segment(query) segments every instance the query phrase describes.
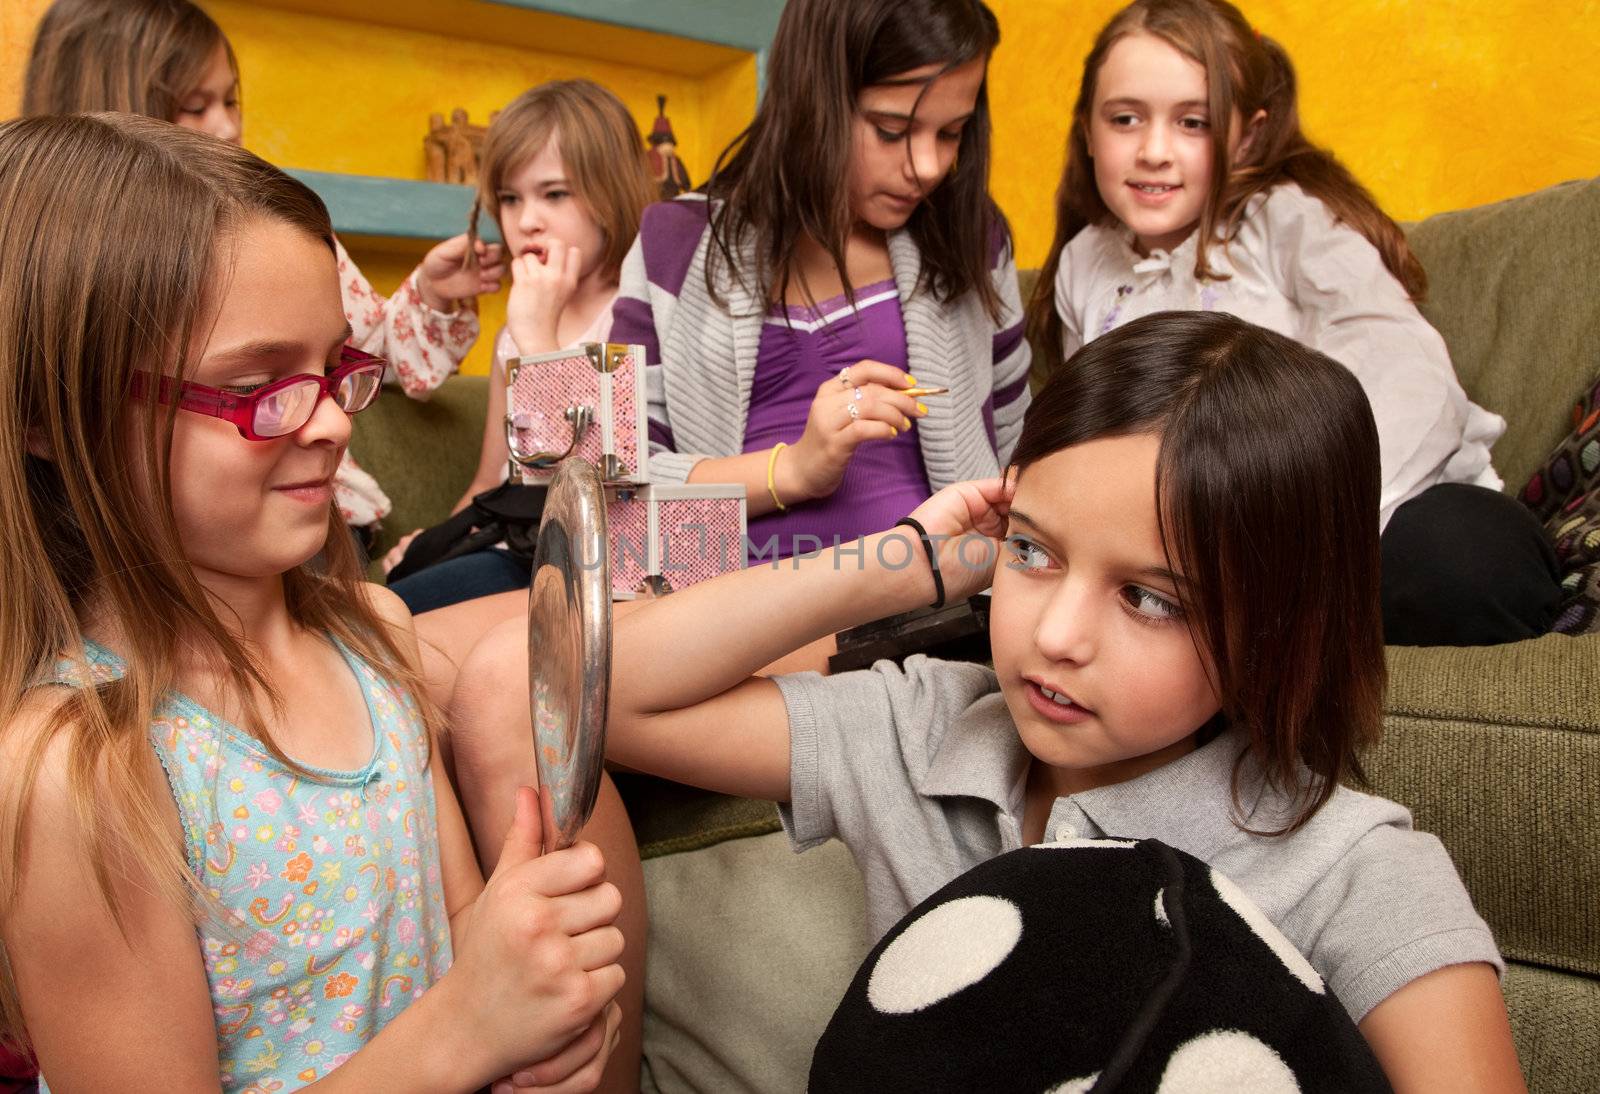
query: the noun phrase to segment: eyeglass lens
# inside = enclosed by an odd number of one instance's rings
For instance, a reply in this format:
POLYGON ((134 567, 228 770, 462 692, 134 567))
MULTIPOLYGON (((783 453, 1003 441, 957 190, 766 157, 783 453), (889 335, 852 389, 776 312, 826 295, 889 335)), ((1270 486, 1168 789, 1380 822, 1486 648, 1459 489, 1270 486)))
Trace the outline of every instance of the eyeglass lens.
MULTIPOLYGON (((307 377, 305 381, 285 386, 258 400, 255 407, 252 425, 256 434, 265 437, 279 437, 300 429, 310 418, 320 397, 321 385, 315 378, 307 377)), ((369 406, 378 393, 381 381, 381 369, 373 368, 354 371, 342 378, 333 396, 340 408, 347 413, 355 413, 369 406)))

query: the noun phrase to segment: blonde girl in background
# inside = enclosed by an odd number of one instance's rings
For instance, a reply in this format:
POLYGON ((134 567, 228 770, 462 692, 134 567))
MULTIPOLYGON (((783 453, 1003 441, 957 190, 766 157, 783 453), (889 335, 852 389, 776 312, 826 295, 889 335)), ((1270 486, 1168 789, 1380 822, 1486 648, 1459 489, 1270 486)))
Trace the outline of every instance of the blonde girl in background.
MULTIPOLYGON (((590 80, 548 82, 528 90, 497 114, 485 137, 477 199, 468 225, 473 236, 481 207, 499 224, 512 277, 505 325, 496 336, 479 467, 453 511, 458 513, 478 494, 506 481, 509 455, 505 433, 507 361, 582 343, 607 340, 622 262, 634 240, 644 208, 655 197, 636 123, 616 95, 590 80)), ((390 585, 415 614, 528 586, 528 566, 497 547, 436 564, 390 585)), ((485 627, 525 607, 525 598, 512 596, 454 613, 458 628, 475 638, 485 627)), ((403 556, 408 537, 387 559, 391 566, 403 556)), ((444 638, 425 623, 425 638, 444 638)), ((446 618, 437 630, 452 629, 446 618)))
POLYGON ((1141 315, 1168 309, 1224 310, 1303 342, 1347 366, 1362 384, 1377 419, 1382 458, 1383 594, 1386 639, 1404 645, 1486 645, 1545 634, 1560 606, 1559 574, 1550 542, 1531 513, 1502 493, 1489 448, 1505 428, 1503 420, 1471 402, 1456 379, 1444 341, 1417 310, 1427 279, 1400 229, 1332 154, 1310 143, 1300 129, 1295 72, 1282 46, 1255 30, 1227 0, 1136 0, 1110 19, 1086 59, 1058 194, 1056 234, 1029 307, 1030 330, 1047 370, 1082 345, 1141 315))
MULTIPOLYGON (((144 114, 238 144, 242 137, 242 106, 238 66, 232 48, 215 21, 190 0, 55 0, 39 24, 25 78, 23 116, 111 111, 144 114)), ((472 244, 464 233, 435 246, 392 296, 377 294, 336 239, 340 292, 354 347, 388 358, 392 375, 409 397, 425 399, 453 373, 478 337, 477 294, 498 291, 503 268, 498 247, 472 244)), ((375 480, 346 455, 336 483, 336 500, 346 521, 355 528, 369 529, 390 511, 392 504, 375 480)))
MULTIPOLYGON (((618 1037, 622 900, 594 843, 540 857, 536 798, 524 787, 495 871, 485 884, 431 730, 437 721, 418 686, 417 647, 406 611, 390 593, 365 584, 331 494, 354 414, 376 398, 385 362, 350 347, 331 228, 324 206, 305 186, 236 146, 131 114, 25 118, 0 127, 0 419, 13 442, 1 452, 0 630, 8 651, 0 675, 0 1040, 32 1042, 51 1091, 475 1091, 492 1081, 562 1091, 594 1090, 618 1037)), ((626 823, 601 835, 614 876, 634 852, 626 823)))

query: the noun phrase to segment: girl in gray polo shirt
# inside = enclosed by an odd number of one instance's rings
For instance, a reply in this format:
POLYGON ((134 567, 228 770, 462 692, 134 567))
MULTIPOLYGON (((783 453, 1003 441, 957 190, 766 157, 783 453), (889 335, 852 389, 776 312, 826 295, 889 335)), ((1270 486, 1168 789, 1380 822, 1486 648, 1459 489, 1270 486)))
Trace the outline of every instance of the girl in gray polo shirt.
POLYGON ((953 485, 917 508, 908 524, 832 552, 702 583, 642 608, 617 624, 608 755, 626 766, 734 794, 777 800, 797 848, 840 837, 863 870, 875 938, 924 898, 978 862, 1018 846, 1065 838, 1156 838, 1206 861, 1237 883, 1314 966, 1354 1018, 1397 1089, 1520 1090, 1520 1076, 1497 980, 1500 957, 1443 848, 1396 804, 1342 787, 1379 731, 1385 678, 1378 593, 1378 443, 1370 408, 1349 370, 1298 343, 1224 314, 1166 312, 1135 321, 1088 344, 1058 372, 1030 407, 1008 479, 953 485), (754 678, 757 669, 817 638, 926 603, 967 597, 992 584, 992 668, 916 658, 855 673, 754 678))

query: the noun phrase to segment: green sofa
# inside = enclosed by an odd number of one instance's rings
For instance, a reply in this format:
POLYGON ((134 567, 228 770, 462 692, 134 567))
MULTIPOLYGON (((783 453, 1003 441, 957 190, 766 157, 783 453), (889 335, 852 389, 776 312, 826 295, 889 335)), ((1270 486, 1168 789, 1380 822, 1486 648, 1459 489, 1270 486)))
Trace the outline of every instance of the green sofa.
MULTIPOLYGON (((1535 1092, 1600 1091, 1600 634, 1478 649, 1391 649, 1385 742, 1367 758, 1373 789, 1410 807, 1418 825, 1443 839, 1509 962, 1504 985, 1524 1072, 1535 1092)), ((790 854, 771 805, 705 795, 649 780, 623 780, 644 856, 651 915, 644 1080, 646 1090, 803 1090, 811 1046, 866 948, 859 879, 847 853, 835 843, 798 857, 790 854)), ((1494 450, 1494 463, 1512 490, 1521 485, 1566 432, 1566 405, 1600 369, 1600 187, 1600 179, 1570 183, 1478 209, 1439 215, 1413 226, 1410 238, 1433 279, 1424 313, 1444 335, 1466 390, 1510 423, 1494 450)), ((359 419, 352 450, 396 500, 384 540, 442 518, 468 481, 478 456, 485 380, 458 377, 426 405, 388 396, 359 419)))

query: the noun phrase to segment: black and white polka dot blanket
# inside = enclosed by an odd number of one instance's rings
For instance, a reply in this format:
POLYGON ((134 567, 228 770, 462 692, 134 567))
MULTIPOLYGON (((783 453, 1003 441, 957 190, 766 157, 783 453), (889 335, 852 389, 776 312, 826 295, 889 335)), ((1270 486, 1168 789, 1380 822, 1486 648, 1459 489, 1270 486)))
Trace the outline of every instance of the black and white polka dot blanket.
POLYGON ((912 910, 869 953, 815 1050, 810 1078, 812 1092, 1024 1091, 1033 1094, 1269 1094, 1388 1091, 1390 1087, 1360 1033, 1309 963, 1234 884, 1202 862, 1157 841, 1071 840, 1025 848, 990 860, 951 882, 912 910))

